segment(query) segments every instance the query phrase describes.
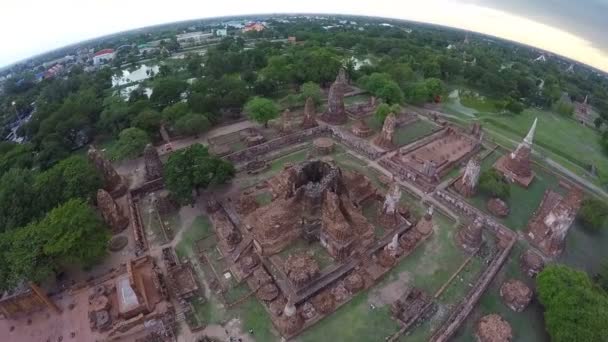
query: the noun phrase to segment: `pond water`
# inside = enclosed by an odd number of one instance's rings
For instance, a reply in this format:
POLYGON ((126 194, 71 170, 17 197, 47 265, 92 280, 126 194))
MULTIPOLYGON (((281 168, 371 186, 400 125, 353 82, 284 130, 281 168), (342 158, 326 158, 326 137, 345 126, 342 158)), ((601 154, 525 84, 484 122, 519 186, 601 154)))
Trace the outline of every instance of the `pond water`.
POLYGON ((121 86, 127 84, 133 83, 140 82, 151 77, 151 73, 156 74, 160 70, 158 65, 149 66, 142 64, 139 68, 132 71, 128 69, 122 69, 122 76, 119 77, 115 76, 112 79, 112 86, 114 87, 121 86))

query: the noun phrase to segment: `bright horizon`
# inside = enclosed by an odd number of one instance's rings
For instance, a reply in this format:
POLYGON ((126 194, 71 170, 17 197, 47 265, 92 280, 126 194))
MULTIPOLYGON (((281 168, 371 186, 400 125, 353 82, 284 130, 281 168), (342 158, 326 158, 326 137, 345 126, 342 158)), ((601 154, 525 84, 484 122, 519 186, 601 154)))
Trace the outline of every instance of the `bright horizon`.
POLYGON ((0 59, 1 67, 62 47, 114 33, 172 22, 230 16, 301 13, 359 15, 407 20, 440 25, 482 33, 529 45, 561 55, 608 72, 608 44, 604 34, 608 29, 608 20, 598 23, 596 15, 608 15, 608 4, 600 0, 584 0, 579 3, 582 7, 569 8, 567 1, 563 8, 538 0, 527 8, 525 4, 516 7, 518 0, 514 1, 511 9, 489 0, 454 0, 398 1, 379 0, 362 3, 340 0, 331 2, 316 0, 294 3, 263 0, 252 2, 228 0, 208 6, 193 0, 174 0, 169 4, 158 5, 142 0, 121 1, 115 0, 56 0, 52 2, 42 2, 35 0, 8 0, 0 14, 0 43, 3 49, 0 59))

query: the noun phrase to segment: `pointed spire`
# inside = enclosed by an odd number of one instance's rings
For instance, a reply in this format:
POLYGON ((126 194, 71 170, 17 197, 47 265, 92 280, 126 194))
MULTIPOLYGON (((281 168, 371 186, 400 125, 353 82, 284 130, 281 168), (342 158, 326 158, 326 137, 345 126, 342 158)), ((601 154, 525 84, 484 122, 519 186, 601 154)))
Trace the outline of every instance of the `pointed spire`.
POLYGON ((525 143, 530 146, 532 145, 535 132, 537 124, 537 119, 536 117, 531 128, 524 140, 524 144, 525 143))

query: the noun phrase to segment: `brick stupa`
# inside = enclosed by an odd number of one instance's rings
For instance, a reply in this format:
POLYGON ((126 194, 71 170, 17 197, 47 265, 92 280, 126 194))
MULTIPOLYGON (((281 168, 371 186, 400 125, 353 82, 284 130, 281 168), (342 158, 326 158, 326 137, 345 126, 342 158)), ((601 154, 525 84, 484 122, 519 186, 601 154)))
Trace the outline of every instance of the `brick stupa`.
POLYGON ((526 188, 530 185, 534 178, 534 174, 531 167, 531 159, 532 145, 537 123, 537 119, 535 119, 531 128, 527 135, 524 139, 513 152, 500 158, 494 166, 501 173, 510 181, 518 184, 526 188))

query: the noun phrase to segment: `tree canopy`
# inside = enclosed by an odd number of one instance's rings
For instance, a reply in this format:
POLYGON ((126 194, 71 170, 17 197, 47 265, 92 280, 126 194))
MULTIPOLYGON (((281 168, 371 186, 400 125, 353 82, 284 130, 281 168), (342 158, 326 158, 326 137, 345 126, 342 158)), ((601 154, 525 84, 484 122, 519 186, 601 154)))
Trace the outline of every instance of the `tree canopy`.
POLYGON ((267 126, 269 120, 273 119, 278 117, 279 111, 277 107, 272 100, 264 98, 258 97, 253 97, 245 106, 245 111, 250 118, 255 121, 263 124, 267 126))
POLYGON ((537 287, 540 301, 544 308, 545 324, 552 341, 558 342, 595 341, 604 341, 608 335, 608 326, 606 322, 608 318, 608 295, 598 287, 594 285, 586 273, 572 269, 563 265, 548 265, 537 277, 537 287))
POLYGON ((151 141, 145 130, 133 127, 129 127, 121 131, 117 142, 113 152, 113 157, 119 160, 138 157, 142 154, 145 147, 151 141))
POLYGON ((181 203, 186 204, 192 203, 194 199, 192 195, 193 189, 198 193, 202 190, 213 184, 221 184, 230 180, 235 175, 235 170, 232 164, 219 158, 210 155, 206 147, 198 143, 187 148, 172 153, 164 167, 166 185, 175 199, 181 203))
POLYGON ((578 213, 578 219, 582 222, 584 227, 590 230, 597 231, 605 228, 608 223, 608 205, 603 201, 598 199, 592 198, 587 198, 583 200, 583 201, 580 209, 578 213))
POLYGON ((491 169, 487 171, 482 173, 479 180, 479 187, 480 191, 489 195, 493 197, 497 197, 506 200, 510 195, 510 186, 501 173, 494 169, 491 169))

